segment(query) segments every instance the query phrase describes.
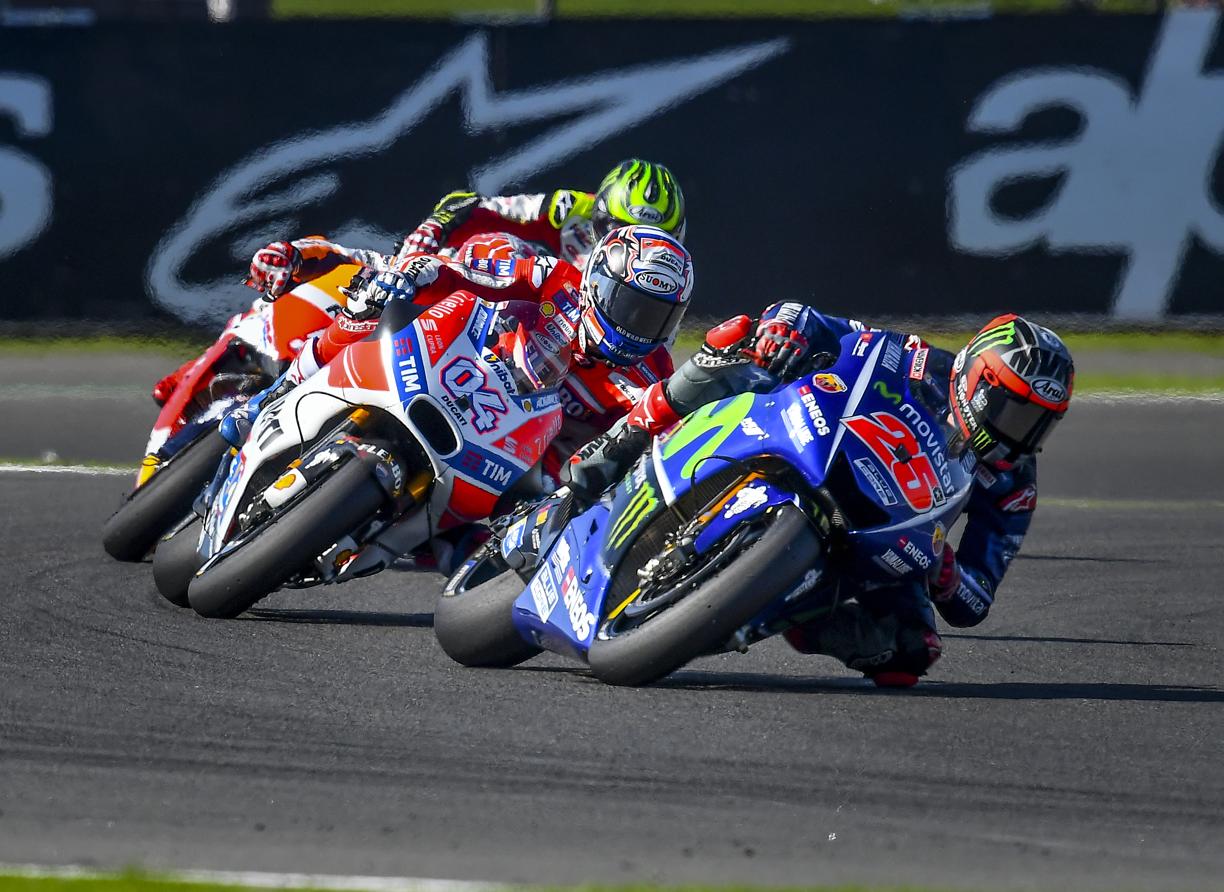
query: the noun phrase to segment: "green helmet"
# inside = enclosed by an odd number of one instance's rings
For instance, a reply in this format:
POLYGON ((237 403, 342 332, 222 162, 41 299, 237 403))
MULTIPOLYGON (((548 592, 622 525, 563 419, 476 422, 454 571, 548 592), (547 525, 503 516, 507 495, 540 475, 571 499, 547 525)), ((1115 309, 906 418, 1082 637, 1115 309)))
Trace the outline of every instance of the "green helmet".
POLYGON ((601 238, 614 228, 626 225, 643 224, 658 227, 683 240, 685 233, 685 204, 683 194, 671 172, 666 166, 637 159, 630 159, 619 164, 602 181, 596 194, 592 220, 597 238, 601 238))

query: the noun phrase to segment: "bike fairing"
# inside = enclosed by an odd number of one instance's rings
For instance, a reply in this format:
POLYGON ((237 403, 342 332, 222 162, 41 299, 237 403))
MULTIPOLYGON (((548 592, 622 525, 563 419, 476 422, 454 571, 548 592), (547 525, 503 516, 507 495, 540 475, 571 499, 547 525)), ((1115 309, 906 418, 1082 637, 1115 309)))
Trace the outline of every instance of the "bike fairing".
MULTIPOLYGON (((514 617, 519 628, 543 646, 581 655, 593 640, 594 630, 585 618, 588 613, 602 618, 621 606, 605 603, 609 582, 621 559, 654 516, 731 464, 766 455, 783 459, 803 475, 810 487, 823 484, 839 447, 849 455, 875 462, 873 454, 841 425, 835 437, 815 433, 799 388, 810 387, 811 375, 767 395, 747 393, 711 404, 656 440, 655 448, 606 500, 569 525, 538 570, 533 583, 515 604, 514 617), (564 624, 552 616, 552 609, 537 610, 537 602, 542 606, 566 603, 564 624), (606 532, 580 542, 576 531, 590 526, 606 532), (769 436, 764 440, 742 428, 749 419, 769 436), (797 417, 811 440, 781 419, 797 417), (568 553, 580 557, 579 563, 556 556, 568 553), (554 589, 563 595, 560 602, 546 596, 554 589)), ((849 533, 849 554, 854 558, 846 571, 885 585, 896 582, 900 575, 920 575, 918 567, 883 561, 884 556, 903 549, 898 540, 903 536, 930 562, 935 557, 934 547, 960 512, 970 494, 971 477, 958 462, 948 463, 942 504, 929 503, 923 512, 901 503, 885 510, 889 523, 849 533)), ((726 537, 732 530, 777 505, 798 502, 800 497, 769 479, 752 479, 726 498, 696 539, 698 553, 726 537), (752 496, 736 495, 748 489, 752 496)), ((866 390, 886 340, 882 338, 848 391, 823 398, 823 412, 830 417, 888 416, 877 395, 866 390)), ((848 378, 857 359, 846 350, 849 361, 835 366, 832 372, 848 378)), ((938 423, 924 408, 908 402, 915 416, 931 426, 938 423)), ((896 376, 893 383, 903 388, 903 378, 896 376)))
MULTIPOLYGON (((422 542, 432 530, 445 530, 489 515, 498 497, 537 462, 561 424, 561 411, 554 391, 527 392, 503 390, 492 367, 512 361, 474 338, 511 317, 530 328, 536 323, 522 320, 540 316, 536 305, 508 302, 491 309, 470 295, 463 300, 425 311, 434 315, 384 327, 377 337, 351 345, 322 373, 312 377, 261 414, 208 511, 201 545, 205 571, 243 540, 241 535, 227 539, 237 518, 237 493, 249 490, 260 464, 323 433, 338 409, 345 413, 345 406, 374 406, 393 413, 422 445, 434 443, 416 427, 410 407, 422 399, 453 410, 456 432, 454 448, 445 453, 426 453, 435 468, 428 476, 436 478, 427 499, 429 523, 417 523, 407 516, 391 523, 415 524, 422 542), (420 329, 431 321, 447 344, 446 350, 432 360, 420 350, 420 329), (487 397, 483 405, 496 408, 492 425, 482 432, 463 406, 477 406, 476 395, 487 397), (461 366, 461 373, 447 379, 446 370, 461 366), (327 395, 324 405, 310 405, 313 398, 327 395), (478 315, 489 322, 473 324, 478 315)), ((299 463, 270 489, 284 489, 288 500, 301 472, 335 460, 337 451, 346 448, 344 438, 333 443, 324 439, 309 445, 299 463)), ((387 484, 393 498, 404 491, 406 482, 395 462, 384 463, 397 478, 387 484)), ((359 550, 355 542, 345 561, 357 561, 359 550)), ((377 447, 358 443, 357 450, 378 453, 377 447)), ((352 572, 359 575, 371 569, 362 563, 352 572)), ((372 541, 394 527, 384 527, 372 541)))

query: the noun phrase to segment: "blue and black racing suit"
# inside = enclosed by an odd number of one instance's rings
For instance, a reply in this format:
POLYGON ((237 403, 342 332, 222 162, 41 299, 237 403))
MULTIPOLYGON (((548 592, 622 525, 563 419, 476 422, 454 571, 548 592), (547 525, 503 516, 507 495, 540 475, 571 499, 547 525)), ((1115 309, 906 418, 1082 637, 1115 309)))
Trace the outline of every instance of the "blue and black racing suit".
MULTIPOLYGON (((932 603, 946 622, 957 627, 975 626, 987 616, 998 588, 1029 527, 1036 503, 1036 461, 1032 455, 1011 467, 997 468, 976 464, 974 487, 965 511, 966 522, 956 554, 960 581, 931 599, 926 581, 842 586, 843 603, 833 616, 793 617, 795 623, 784 635, 800 651, 830 655, 871 676, 891 671, 921 676, 940 655, 942 644, 935 627, 932 603)), ((780 319, 806 339, 806 355, 791 367, 807 372, 833 364, 840 350, 842 337, 869 329, 856 320, 825 315, 806 305, 786 301, 768 307, 758 321, 740 316, 710 330, 701 349, 665 381, 651 386, 628 416, 606 436, 578 454, 569 474, 572 489, 595 491, 617 479, 648 443, 650 437, 706 403, 758 388, 761 375, 748 348, 761 325, 780 319)), ((906 350, 929 349, 923 379, 910 386, 936 418, 949 417, 949 386, 954 358, 950 352, 925 346, 916 336, 909 337, 906 350)), ((967 465, 977 460, 967 451, 961 458, 967 465)), ((955 455, 959 434, 949 437, 955 455)))

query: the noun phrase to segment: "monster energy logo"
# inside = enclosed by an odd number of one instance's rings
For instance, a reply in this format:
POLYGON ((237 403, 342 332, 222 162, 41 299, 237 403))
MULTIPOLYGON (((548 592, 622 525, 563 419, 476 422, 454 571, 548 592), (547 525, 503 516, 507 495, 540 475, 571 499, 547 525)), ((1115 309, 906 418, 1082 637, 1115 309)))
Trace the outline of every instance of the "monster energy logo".
POLYGON ((1015 339, 1015 321, 1013 320, 981 333, 975 338, 971 353, 976 356, 989 349, 1013 344, 1015 339))
POLYGON ((754 401, 753 393, 744 393, 724 404, 718 403, 708 404, 686 418, 665 443, 661 452, 663 459, 669 459, 707 433, 712 434, 685 463, 681 471, 681 478, 690 479, 699 464, 708 457, 736 430, 747 415, 754 401))
POLYGON ((901 395, 890 391, 883 381, 876 381, 873 388, 884 398, 891 401, 895 406, 899 406, 903 400, 901 395))
POLYGON ((978 448, 984 447, 988 445, 993 441, 992 438, 985 429, 980 429, 972 440, 971 445, 978 448))
POLYGON ((640 489, 636 490, 610 532, 609 543, 612 549, 619 548, 652 512, 658 505, 656 494, 650 482, 646 481, 640 489))

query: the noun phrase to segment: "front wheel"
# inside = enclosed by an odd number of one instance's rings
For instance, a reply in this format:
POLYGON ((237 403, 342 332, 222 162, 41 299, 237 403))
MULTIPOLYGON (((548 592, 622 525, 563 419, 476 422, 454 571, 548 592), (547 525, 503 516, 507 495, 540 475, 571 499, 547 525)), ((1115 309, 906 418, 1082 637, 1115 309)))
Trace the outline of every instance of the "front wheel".
POLYGON ((141 486, 129 495, 122 505, 105 523, 102 535, 104 548, 114 558, 121 561, 140 561, 168 529, 189 514, 196 498, 211 479, 229 446, 214 427, 186 446, 141 486))
POLYGON ((822 543, 803 512, 791 505, 782 505, 772 516, 769 525, 758 539, 741 551, 731 563, 694 591, 630 628, 610 635, 607 623, 592 643, 587 656, 593 674, 605 683, 631 686, 644 685, 664 677, 699 656, 705 655, 724 645, 735 632, 794 587, 822 556, 822 543))
POLYGON ((499 555, 489 554, 464 571, 464 576, 448 589, 437 602, 434 614, 434 632, 439 643, 448 656, 464 666, 508 668, 541 653, 540 649, 526 642, 515 627, 512 620, 513 603, 524 589, 524 583, 516 573, 506 568, 499 555))
POLYGON ((371 519, 386 500, 385 492, 362 460, 350 460, 227 556, 190 582, 188 593, 189 605, 204 617, 235 618, 265 596, 278 588, 341 539, 371 519))
POLYGON ((189 607, 188 594, 189 584, 202 563, 198 547, 202 529, 200 518, 195 518, 192 522, 179 529, 172 535, 164 537, 160 540, 154 553, 153 574, 156 588, 171 603, 180 607, 189 607))

